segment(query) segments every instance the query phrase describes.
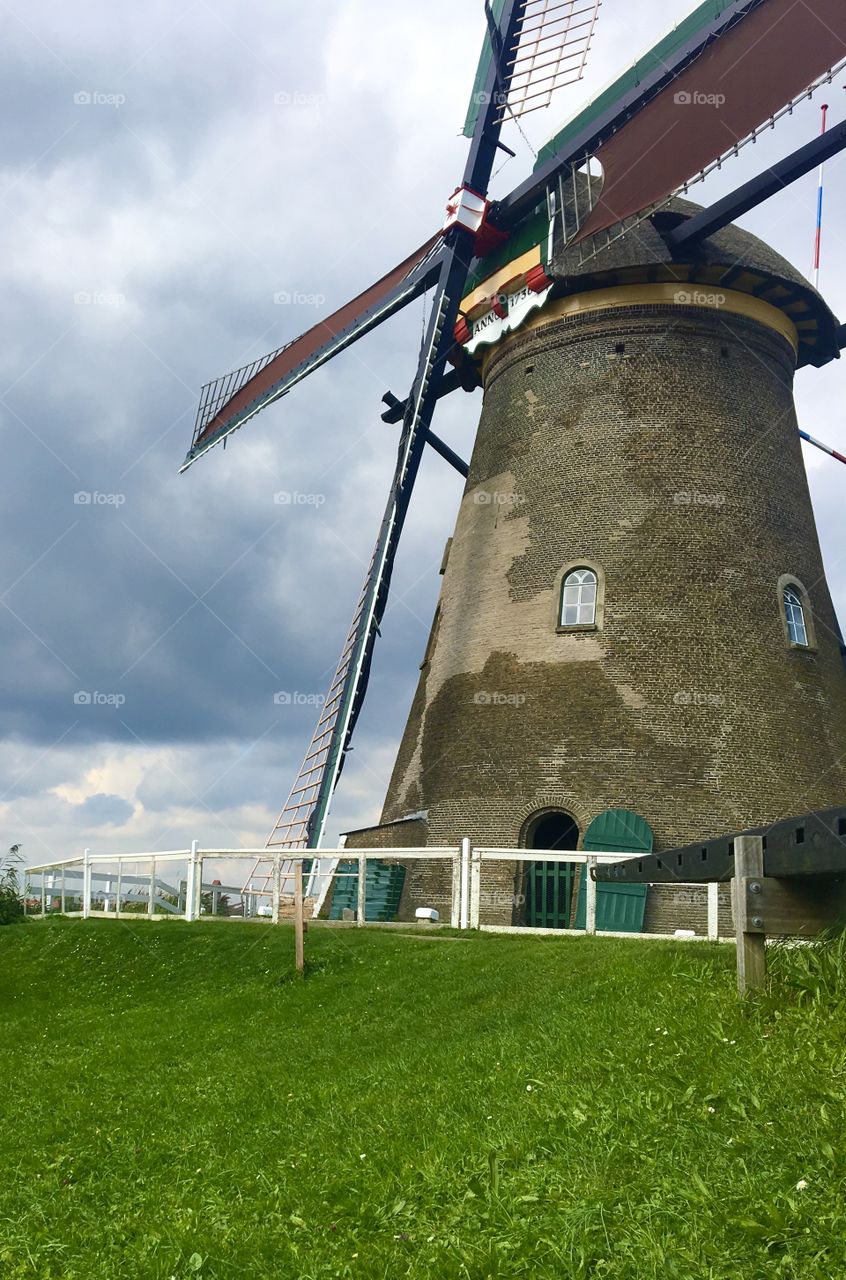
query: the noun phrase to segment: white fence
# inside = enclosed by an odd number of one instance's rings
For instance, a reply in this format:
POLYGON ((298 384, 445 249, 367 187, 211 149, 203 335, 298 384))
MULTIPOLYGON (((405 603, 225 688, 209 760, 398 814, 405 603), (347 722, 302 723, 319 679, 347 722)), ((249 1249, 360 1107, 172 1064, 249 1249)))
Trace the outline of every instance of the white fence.
MULTIPOLYGON (((555 851, 477 847, 468 838, 456 846, 421 848, 306 850, 274 854, 265 849, 230 850, 202 849, 196 840, 188 850, 123 854, 95 854, 87 848, 82 856, 25 868, 27 891, 24 905, 42 916, 57 912, 72 916, 133 918, 176 917, 191 921, 204 917, 265 918, 279 924, 293 900, 295 864, 309 863, 305 891, 313 917, 317 917, 333 881, 350 874, 357 878, 356 925, 366 924, 367 894, 366 871, 368 861, 448 861, 451 865, 450 926, 460 929, 497 929, 505 926, 480 924, 482 867, 486 864, 543 862, 580 865, 587 869, 585 884, 585 934, 596 933, 597 884, 590 873, 593 867, 639 856, 610 852, 555 851), (212 865, 220 862, 223 873, 243 862, 263 870, 245 880, 235 874, 236 885, 209 878, 212 865), (357 864, 353 872, 338 872, 340 860, 357 864)), ((707 937, 718 939, 718 885, 708 885, 707 937)))

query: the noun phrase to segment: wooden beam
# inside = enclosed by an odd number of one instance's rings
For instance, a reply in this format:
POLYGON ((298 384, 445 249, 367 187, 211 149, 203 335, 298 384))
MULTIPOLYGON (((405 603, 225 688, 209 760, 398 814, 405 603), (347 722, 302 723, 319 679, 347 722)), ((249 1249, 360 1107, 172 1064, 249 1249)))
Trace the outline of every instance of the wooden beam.
POLYGON ((734 843, 735 874, 732 883, 732 889, 737 947, 737 986, 741 996, 747 995, 750 991, 763 988, 766 982, 766 939, 763 917, 758 914, 755 907, 749 908, 750 899, 754 903, 762 888, 764 861, 763 837, 758 836, 739 836, 734 843))

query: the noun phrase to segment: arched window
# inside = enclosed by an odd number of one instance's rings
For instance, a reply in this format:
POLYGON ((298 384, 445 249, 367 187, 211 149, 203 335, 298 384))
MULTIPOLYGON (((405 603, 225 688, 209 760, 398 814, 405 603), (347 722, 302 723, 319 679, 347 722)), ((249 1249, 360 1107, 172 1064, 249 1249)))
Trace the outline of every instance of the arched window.
POLYGON ((576 568, 566 575, 562 584, 560 623, 561 627, 592 626, 596 624, 597 614, 598 581, 597 574, 590 568, 576 568))
POLYGON ((804 603, 799 589, 796 585, 790 584, 783 589, 783 606, 788 635, 791 644, 801 647, 808 647, 809 643, 808 627, 804 603))

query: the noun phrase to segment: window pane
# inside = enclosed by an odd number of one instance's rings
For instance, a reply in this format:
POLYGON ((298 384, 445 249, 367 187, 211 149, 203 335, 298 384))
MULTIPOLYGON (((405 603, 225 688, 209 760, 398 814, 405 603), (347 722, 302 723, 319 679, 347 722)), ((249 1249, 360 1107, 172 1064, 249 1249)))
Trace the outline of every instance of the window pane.
POLYGON ((579 619, 579 610, 577 606, 568 606, 564 608, 563 621, 563 625, 567 626, 578 625, 579 619))
POLYGON ((792 643, 803 646, 808 646, 808 636, 804 608, 798 592, 795 588, 787 587, 784 592, 784 607, 789 637, 792 643))
POLYGON ((595 603, 597 589, 595 584, 586 584, 581 589, 581 597, 583 602, 588 603, 595 603))

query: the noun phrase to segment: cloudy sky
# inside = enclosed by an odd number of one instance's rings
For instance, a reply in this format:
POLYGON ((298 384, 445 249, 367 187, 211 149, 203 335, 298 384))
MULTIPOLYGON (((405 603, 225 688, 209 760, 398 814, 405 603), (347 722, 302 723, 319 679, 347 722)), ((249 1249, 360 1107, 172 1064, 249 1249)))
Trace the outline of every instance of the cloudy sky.
MULTIPOLYGON (((436 228, 464 164, 467 143, 459 137, 483 28, 482 0, 314 0, 308 5, 252 0, 146 0, 146 4, 5 0, 0 5, 0 258, 2 486, 0 848, 19 841, 29 862, 78 852, 180 847, 190 839, 230 847, 263 844, 300 762, 315 720, 314 701, 331 679, 374 540, 394 462, 396 430, 380 423, 381 394, 408 392, 424 314, 415 307, 337 361, 180 478, 177 472, 190 440, 198 387, 206 380, 283 344, 404 257, 436 228)), ((402 547, 367 704, 333 812, 331 833, 376 819, 411 697, 439 584, 437 570, 462 491, 460 478, 434 455, 426 459, 402 547)), ((690 7, 686 0, 642 0, 634 42, 628 4, 605 0, 588 78, 507 138, 518 154, 496 178, 502 195, 530 169, 533 152, 597 88, 690 7)), ((812 176, 743 221, 807 272, 813 235, 815 180, 812 176)), ((846 470, 811 452, 807 460, 831 584, 846 622, 846 571, 842 515, 846 470)), ((843 448, 844 371, 836 365, 798 375, 799 415, 808 430, 843 448)), ((817 130, 819 115, 814 101, 710 180, 697 198, 711 200, 817 130)), ((834 213, 846 200, 846 160, 829 165, 824 285, 835 310, 846 314, 846 244, 834 213)), ((458 395, 444 405, 436 429, 468 456, 480 399, 458 395)), ((846 109, 839 83, 828 92, 835 121, 846 109)))

